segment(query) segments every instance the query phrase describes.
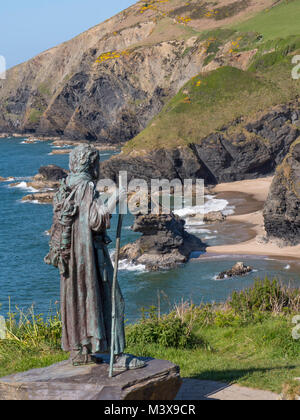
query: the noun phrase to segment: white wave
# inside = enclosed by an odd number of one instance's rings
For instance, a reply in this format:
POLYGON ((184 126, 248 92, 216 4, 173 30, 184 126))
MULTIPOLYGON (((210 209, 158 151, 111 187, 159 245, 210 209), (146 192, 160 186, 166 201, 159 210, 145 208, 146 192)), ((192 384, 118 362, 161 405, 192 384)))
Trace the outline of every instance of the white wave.
POLYGON ((28 187, 26 182, 24 181, 21 182, 15 185, 12 185, 12 188, 16 188, 21 189, 25 191, 34 193, 40 191, 32 187, 28 187))
POLYGON ((225 215, 229 215, 234 214, 235 206, 229 206, 229 201, 222 199, 217 199, 209 195, 205 197, 207 200, 203 206, 188 206, 182 209, 174 210, 174 214, 178 215, 179 217, 186 218, 190 216, 194 216, 198 214, 203 215, 208 213, 221 211, 225 215))
POLYGON ((205 239, 203 240, 210 240, 215 239, 218 237, 216 236, 207 236, 203 238, 205 239))
POLYGON ((15 180, 15 178, 11 177, 8 178, 1 182, 5 183, 10 182, 16 181, 15 180))
POLYGON ((59 146, 57 145, 52 145, 51 148, 56 149, 67 149, 73 147, 70 145, 64 144, 59 146))
POLYGON ((198 229, 198 232, 202 234, 206 234, 205 233, 209 234, 212 232, 208 229, 200 229, 202 228, 198 229))
POLYGON ((290 264, 287 265, 283 268, 286 270, 290 270, 291 267, 290 264))
MULTIPOLYGON (((147 272, 146 267, 145 265, 139 264, 134 264, 131 262, 125 259, 119 261, 119 270, 123 271, 138 272, 147 272)), ((113 249, 109 251, 109 252, 113 266, 115 261, 114 258, 115 249, 113 249)))
POLYGON ((205 229, 201 229, 200 226, 202 225, 186 225, 185 227, 188 232, 191 233, 201 234, 206 233, 210 233, 210 231, 205 229))
POLYGON ((15 177, 14 180, 17 181, 26 181, 26 180, 28 181, 32 179, 32 177, 28 176, 24 176, 26 177, 15 177))
POLYGON ((127 260, 123 260, 119 261, 119 269, 123 271, 140 272, 147 272, 146 267, 145 265, 141 264, 134 264, 130 262, 127 260))
POLYGON ((222 281, 228 279, 228 277, 226 274, 223 279, 218 278, 219 274, 217 276, 216 274, 213 278, 214 281, 222 281))

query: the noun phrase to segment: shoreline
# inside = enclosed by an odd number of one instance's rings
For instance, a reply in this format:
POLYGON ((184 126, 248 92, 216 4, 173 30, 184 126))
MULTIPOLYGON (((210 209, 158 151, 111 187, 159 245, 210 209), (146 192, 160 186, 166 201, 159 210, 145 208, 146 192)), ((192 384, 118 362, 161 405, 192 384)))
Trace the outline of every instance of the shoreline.
MULTIPOLYGON (((28 139, 26 143, 30 144, 34 144, 40 142, 45 142, 49 141, 53 142, 53 146, 60 148, 62 148, 61 144, 67 146, 71 147, 75 147, 81 144, 91 144, 99 151, 116 151, 121 149, 124 145, 124 143, 115 144, 109 143, 106 144, 94 142, 92 143, 87 140, 75 140, 57 136, 42 136, 30 134, 25 134, 27 133, 21 134, 16 133, 10 134, 6 133, 4 134, 0 134, 0 141, 4 139, 11 138, 19 139, 26 138, 28 139)), ((52 154, 65 154, 61 150, 60 152, 52 154)), ((71 152, 65 152, 66 154, 71 152)))
POLYGON ((265 243, 261 239, 267 235, 264 228, 263 207, 265 202, 273 179, 273 177, 268 177, 251 180, 247 180, 230 183, 225 183, 217 185, 212 191, 218 198, 221 196, 228 199, 230 204, 235 194, 244 194, 248 196, 248 200, 247 205, 250 211, 245 211, 245 207, 241 210, 238 206, 235 214, 227 217, 225 223, 235 222, 244 223, 249 225, 249 231, 255 232, 254 237, 246 241, 231 245, 223 245, 208 247, 207 254, 238 255, 244 256, 251 255, 270 257, 275 257, 278 259, 288 259, 300 260, 300 245, 280 247, 272 241, 265 243), (258 205, 261 208, 257 209, 258 205))

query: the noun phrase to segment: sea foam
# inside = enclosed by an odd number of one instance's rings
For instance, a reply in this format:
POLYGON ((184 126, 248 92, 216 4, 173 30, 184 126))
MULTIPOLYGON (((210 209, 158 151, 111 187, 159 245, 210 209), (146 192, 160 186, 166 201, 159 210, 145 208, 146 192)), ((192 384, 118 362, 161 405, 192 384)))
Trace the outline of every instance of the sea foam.
POLYGON ((229 215, 234 214, 235 206, 229 206, 229 201, 222 199, 217 199, 209 195, 205 197, 207 200, 203 206, 188 206, 181 209, 174 210, 174 214, 178 215, 179 217, 186 218, 190 216, 194 216, 197 214, 203 215, 208 213, 221 211, 225 215, 229 215))
POLYGON ((33 193, 38 192, 38 190, 32 187, 28 187, 27 184, 27 182, 23 181, 17 184, 12 186, 12 188, 16 188, 21 189, 28 192, 32 192, 33 193))

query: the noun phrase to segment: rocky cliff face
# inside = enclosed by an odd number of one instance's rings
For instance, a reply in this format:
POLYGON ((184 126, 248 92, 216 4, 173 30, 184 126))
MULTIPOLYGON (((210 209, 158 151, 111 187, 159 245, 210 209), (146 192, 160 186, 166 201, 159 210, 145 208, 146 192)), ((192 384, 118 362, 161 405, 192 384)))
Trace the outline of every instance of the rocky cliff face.
POLYGON ((281 106, 271 109, 254 121, 245 123, 238 121, 233 122, 231 126, 226 128, 221 132, 213 133, 195 144, 191 144, 187 147, 169 148, 155 150, 147 153, 136 155, 135 153, 119 155, 103 163, 101 172, 102 177, 116 180, 120 170, 128 172, 129 179, 134 178, 142 178, 148 180, 154 178, 163 178, 171 180, 175 178, 181 179, 200 178, 211 184, 235 181, 245 179, 252 179, 273 174, 276 168, 284 159, 293 143, 300 136, 300 114, 298 101, 287 105, 281 106))
POLYGON ((288 245, 295 245, 300 243, 300 156, 300 143, 299 139, 291 146, 290 152, 279 167, 276 172, 264 210, 265 228, 269 237, 283 239, 288 245))
MULTIPOLYGON (((8 71, 7 80, 0 82, 0 132, 11 132, 33 133, 104 142, 119 143, 130 139, 140 132, 154 116, 160 112, 166 100, 177 92, 187 81, 205 68, 207 55, 204 51, 208 42, 199 36, 199 31, 221 27, 225 23, 233 23, 235 19, 242 19, 273 4, 275 0, 265 0, 264 4, 253 0, 245 2, 226 0, 215 1, 213 11, 209 4, 192 0, 187 5, 184 0, 160 1, 152 0, 148 2, 141 1, 112 18, 69 41, 42 53, 31 60, 8 71)), ((231 64, 241 67, 245 66, 245 61, 238 59, 231 64)), ((220 50, 217 66, 224 64, 220 50)))

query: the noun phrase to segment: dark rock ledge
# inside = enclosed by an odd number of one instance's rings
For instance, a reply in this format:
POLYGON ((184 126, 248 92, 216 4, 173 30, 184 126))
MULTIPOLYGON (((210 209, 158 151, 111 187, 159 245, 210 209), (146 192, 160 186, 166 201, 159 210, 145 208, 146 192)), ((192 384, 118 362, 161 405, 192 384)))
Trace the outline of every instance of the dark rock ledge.
POLYGON ((186 222, 173 214, 163 215, 154 215, 150 214, 137 216, 134 224, 132 228, 133 232, 141 232, 142 236, 134 243, 128 244, 122 248, 120 258, 126 259, 135 264, 140 264, 145 265, 148 270, 153 271, 161 269, 168 269, 173 268, 188 261, 192 252, 205 252, 205 246, 199 238, 186 232, 184 227, 186 222))

